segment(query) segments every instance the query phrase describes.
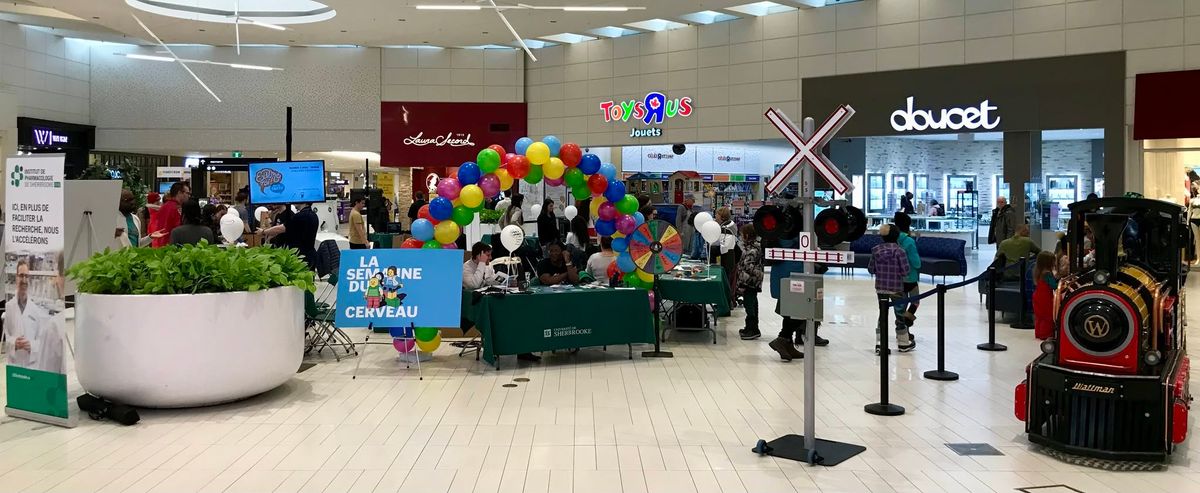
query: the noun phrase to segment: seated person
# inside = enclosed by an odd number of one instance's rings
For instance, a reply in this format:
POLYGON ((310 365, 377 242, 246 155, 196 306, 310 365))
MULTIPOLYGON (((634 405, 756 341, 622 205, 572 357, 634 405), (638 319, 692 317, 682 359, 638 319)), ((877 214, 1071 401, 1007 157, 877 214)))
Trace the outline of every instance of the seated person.
MULTIPOLYGON (((1018 262, 1021 258, 1036 254, 1041 251, 1040 247, 1029 238, 1030 230, 1029 226, 1026 224, 1018 227, 1015 235, 1003 241, 998 245, 996 258, 999 258, 1002 254, 1005 259, 1005 267, 1010 266, 1018 262)), ((1007 279, 1015 279, 1020 277, 1020 272, 1016 269, 1004 270, 1002 276, 1007 279)))
POLYGON ((612 237, 601 237, 601 251, 593 254, 588 259, 586 265, 586 270, 595 280, 608 280, 608 268, 616 261, 617 255, 612 249, 612 237))
POLYGON ((551 286, 565 284, 579 284, 579 272, 572 262, 570 254, 560 242, 555 241, 547 246, 547 257, 539 262, 537 269, 540 283, 545 286, 551 286))
POLYGON ((208 226, 203 225, 204 220, 202 209, 198 202, 193 199, 181 205, 181 212, 183 224, 172 230, 170 234, 170 244, 175 245, 193 245, 198 244, 203 240, 212 245, 216 244, 214 233, 208 226))
POLYGON ((492 247, 481 242, 476 242, 471 249, 472 257, 463 264, 462 284, 465 289, 473 290, 500 284, 501 278, 496 273, 490 263, 492 255, 492 247))

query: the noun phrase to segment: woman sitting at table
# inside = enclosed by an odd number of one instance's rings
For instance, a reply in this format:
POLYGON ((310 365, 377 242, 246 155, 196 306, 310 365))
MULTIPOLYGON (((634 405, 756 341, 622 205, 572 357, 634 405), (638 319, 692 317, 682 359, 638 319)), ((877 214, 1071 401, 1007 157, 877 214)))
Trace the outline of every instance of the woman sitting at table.
POLYGON ((605 236, 601 238, 601 251, 591 255, 587 261, 586 271, 590 274, 597 280, 608 281, 608 268, 616 261, 617 255, 612 249, 612 237, 605 236))
POLYGON ((547 257, 540 262, 538 266, 539 281, 544 286, 550 286, 566 284, 579 284, 579 272, 572 262, 570 253, 566 251, 562 244, 558 242, 547 245, 547 257))

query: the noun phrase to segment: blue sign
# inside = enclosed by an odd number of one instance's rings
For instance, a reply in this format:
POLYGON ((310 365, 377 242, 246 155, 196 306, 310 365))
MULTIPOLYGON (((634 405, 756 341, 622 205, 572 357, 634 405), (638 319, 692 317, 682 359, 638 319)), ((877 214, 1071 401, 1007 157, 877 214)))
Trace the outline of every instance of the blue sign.
POLYGON ((458 250, 412 249, 374 249, 370 250, 342 250, 341 255, 338 288, 336 322, 340 327, 365 327, 371 324, 377 327, 408 327, 411 323, 418 327, 459 327, 460 321, 463 252, 458 250))
POLYGON ((759 182, 760 177, 758 176, 760 175, 746 175, 745 180, 747 182, 759 182))

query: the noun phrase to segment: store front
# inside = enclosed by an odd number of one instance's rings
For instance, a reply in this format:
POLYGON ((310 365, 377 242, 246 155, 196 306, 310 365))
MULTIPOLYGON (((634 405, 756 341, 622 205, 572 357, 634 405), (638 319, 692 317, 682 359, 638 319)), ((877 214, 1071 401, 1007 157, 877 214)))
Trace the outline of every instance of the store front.
POLYGON ((1200 99, 1194 96, 1195 88, 1200 86, 1200 70, 1140 74, 1136 77, 1134 125, 1134 139, 1142 142, 1144 170, 1143 192, 1146 197, 1187 204, 1195 197, 1200 184, 1194 185, 1189 172, 1194 176, 1200 172, 1200 120, 1196 116, 1200 111, 1200 99))
POLYGON ((17 117, 18 151, 28 153, 62 153, 66 155, 66 177, 71 178, 79 176, 89 163, 89 154, 95 144, 95 126, 83 125, 24 117, 17 117))

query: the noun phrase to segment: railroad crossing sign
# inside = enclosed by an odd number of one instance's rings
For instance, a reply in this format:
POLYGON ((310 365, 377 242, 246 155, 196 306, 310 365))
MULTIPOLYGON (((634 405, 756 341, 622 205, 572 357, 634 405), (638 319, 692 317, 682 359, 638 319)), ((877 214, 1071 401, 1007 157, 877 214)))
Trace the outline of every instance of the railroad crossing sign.
POLYGON ((812 247, 816 244, 814 236, 807 232, 801 232, 799 236, 799 249, 775 248, 766 248, 764 257, 769 260, 812 262, 830 264, 850 264, 854 262, 854 252, 836 250, 832 251, 824 250, 816 250, 812 247))
POLYGON ((823 148, 856 112, 850 105, 840 105, 825 122, 810 135, 804 135, 788 117, 775 108, 770 108, 765 114, 767 118, 784 136, 796 148, 796 152, 789 160, 767 183, 765 188, 768 193, 774 193, 785 186, 796 172, 805 164, 812 166, 822 177, 826 179, 838 194, 846 194, 853 190, 853 184, 829 159, 824 153, 823 148))

